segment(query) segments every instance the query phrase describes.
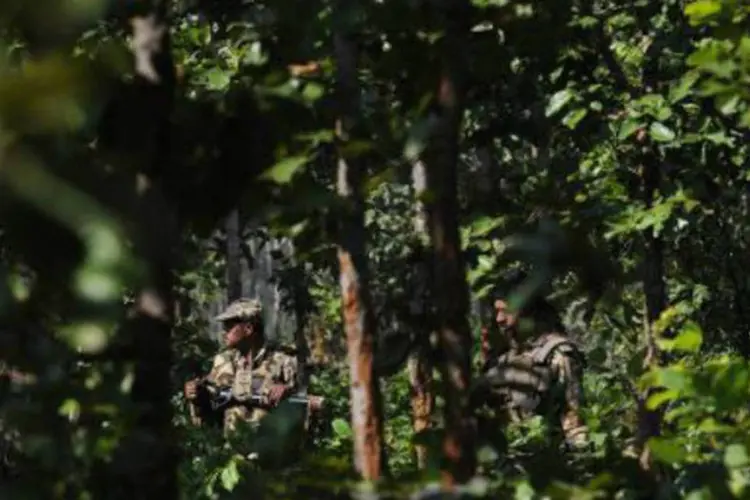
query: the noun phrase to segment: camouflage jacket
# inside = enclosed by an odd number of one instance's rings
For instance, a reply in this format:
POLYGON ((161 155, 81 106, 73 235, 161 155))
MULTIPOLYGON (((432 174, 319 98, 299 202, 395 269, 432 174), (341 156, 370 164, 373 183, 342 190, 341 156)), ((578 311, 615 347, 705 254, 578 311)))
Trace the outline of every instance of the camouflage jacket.
POLYGON ((552 333, 541 336, 525 349, 509 352, 499 356, 485 368, 485 373, 480 379, 491 394, 500 400, 511 420, 521 420, 539 412, 557 417, 568 442, 576 443, 587 438, 587 429, 580 415, 580 410, 583 402, 582 381, 584 365, 584 358, 581 350, 575 342, 563 335, 552 333))
MULTIPOLYGON (((221 388, 231 388, 234 398, 240 402, 250 394, 255 381, 262 379, 260 395, 267 396, 272 386, 280 384, 294 390, 297 384, 298 366, 298 361, 296 357, 279 350, 264 346, 257 354, 250 358, 244 356, 235 349, 228 349, 216 355, 213 360, 212 368, 206 379, 211 383, 221 388)), ((266 414, 268 410, 244 404, 235 404, 224 410, 223 423, 225 431, 230 431, 236 428, 237 423, 241 421, 256 423, 266 414)))

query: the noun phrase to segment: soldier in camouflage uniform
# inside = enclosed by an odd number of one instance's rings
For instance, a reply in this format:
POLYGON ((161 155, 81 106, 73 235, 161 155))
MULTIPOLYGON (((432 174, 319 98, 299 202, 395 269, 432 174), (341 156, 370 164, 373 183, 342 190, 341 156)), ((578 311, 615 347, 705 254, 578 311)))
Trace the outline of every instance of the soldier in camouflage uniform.
MULTIPOLYGON (((233 402, 223 413, 223 426, 225 433, 234 430, 241 421, 256 425, 268 412, 268 408, 276 406, 286 396, 296 390, 298 369, 298 361, 296 356, 271 347, 266 342, 263 329, 261 304, 258 300, 240 299, 230 304, 215 320, 222 321, 225 331, 224 338, 227 349, 214 356, 212 368, 205 380, 217 388, 231 388, 233 402), (255 405, 246 404, 252 394, 252 387, 260 385, 260 394, 267 404, 262 408, 255 405)), ((198 399, 202 379, 188 381, 185 385, 185 396, 193 405, 198 399)), ((199 424, 202 419, 193 417, 194 423, 199 424)))
POLYGON ((538 414, 552 415, 559 425, 568 444, 577 447, 588 443, 588 430, 580 415, 582 400, 582 379, 585 360, 581 349, 567 334, 553 306, 542 297, 534 296, 519 312, 511 312, 506 301, 508 293, 525 280, 525 274, 515 271, 506 280, 505 286, 496 292, 493 305, 495 320, 505 344, 503 354, 496 351, 489 355, 475 388, 474 397, 476 401, 501 407, 508 420, 517 421, 538 414))

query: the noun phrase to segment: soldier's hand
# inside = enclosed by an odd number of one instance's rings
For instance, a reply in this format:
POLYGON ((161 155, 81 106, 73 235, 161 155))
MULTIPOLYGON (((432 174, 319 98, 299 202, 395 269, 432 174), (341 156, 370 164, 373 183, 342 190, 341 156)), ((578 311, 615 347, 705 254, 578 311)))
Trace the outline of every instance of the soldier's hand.
POLYGON ((324 406, 324 398, 319 396, 310 396, 308 406, 311 412, 318 412, 322 410, 324 406))
POLYGON ((278 384, 271 387, 267 396, 267 400, 269 405, 273 407, 277 406, 278 404, 287 393, 289 389, 286 385, 278 384))
POLYGON ((184 385, 184 394, 186 399, 191 401, 196 399, 198 394, 198 379, 187 381, 184 385))

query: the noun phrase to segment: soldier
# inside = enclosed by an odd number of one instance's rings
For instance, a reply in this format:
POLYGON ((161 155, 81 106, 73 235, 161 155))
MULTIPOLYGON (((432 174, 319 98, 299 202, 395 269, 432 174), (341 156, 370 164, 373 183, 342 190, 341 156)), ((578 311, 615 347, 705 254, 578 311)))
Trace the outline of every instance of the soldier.
MULTIPOLYGON (((258 300, 240 299, 230 304, 215 320, 223 322, 225 343, 228 348, 214 357, 211 372, 203 379, 196 379, 186 382, 184 389, 185 396, 194 408, 199 402, 204 381, 219 389, 231 389, 232 403, 224 410, 223 423, 225 434, 234 430, 239 422, 257 424, 267 413, 269 407, 274 407, 283 399, 294 391, 297 385, 298 362, 296 356, 271 347, 266 342, 263 326, 261 305, 258 300), (246 404, 254 394, 255 387, 265 403, 263 407, 246 404)), ((199 425, 206 416, 205 406, 200 416, 193 412, 193 422, 199 425)))
MULTIPOLYGON (((580 415, 582 400, 582 378, 585 359, 580 348, 567 334, 553 306, 537 293, 517 312, 510 311, 507 301, 510 292, 525 280, 525 274, 516 271, 506 278, 505 285, 495 292, 493 305, 495 320, 505 346, 504 353, 491 352, 483 368, 483 375, 479 377, 473 396, 477 402, 498 404, 511 421, 518 421, 536 414, 552 415, 561 428, 568 445, 578 447, 588 442, 588 431, 580 415)), ((486 339, 483 339, 483 350, 487 351, 486 339)))

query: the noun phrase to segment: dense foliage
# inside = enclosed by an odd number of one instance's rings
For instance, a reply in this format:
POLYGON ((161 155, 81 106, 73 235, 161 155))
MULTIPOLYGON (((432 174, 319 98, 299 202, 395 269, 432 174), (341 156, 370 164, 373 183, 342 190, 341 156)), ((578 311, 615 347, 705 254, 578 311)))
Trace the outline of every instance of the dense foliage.
MULTIPOLYGON (((487 294, 501 272, 520 261, 533 270, 530 287, 544 286, 587 353, 585 414, 592 440, 585 450, 562 449, 541 418, 478 435, 476 474, 462 491, 471 496, 501 498, 746 498, 750 493, 750 283, 750 171, 746 170, 750 121, 748 5, 726 0, 575 1, 431 0, 384 2, 157 0, 48 2, 5 1, 0 4, 0 352, 3 363, 34 377, 5 384, 0 411, 3 433, 15 429, 23 454, 0 486, 2 498, 236 498, 265 493, 268 498, 343 498, 360 486, 361 467, 355 468, 356 415, 351 415, 346 322, 342 320, 341 249, 350 249, 341 218, 358 207, 341 189, 362 190, 367 293, 358 297, 374 316, 375 368, 381 390, 387 470, 377 486, 384 496, 405 497, 440 479, 442 434, 454 424, 439 383, 431 430, 414 434, 406 359, 447 314, 444 299, 462 290, 425 290, 424 250, 437 240, 417 227, 423 209, 451 207, 444 199, 415 185, 412 169, 423 160, 443 193, 456 189, 458 222, 472 307, 469 313, 475 374, 487 294), (295 255, 273 254, 281 307, 297 318, 298 331, 281 331, 281 340, 307 353, 308 391, 326 397, 327 409, 301 438, 295 407, 280 406, 257 431, 224 439, 217 429, 192 427, 180 387, 186 379, 205 372, 216 349, 206 310, 226 294, 230 234, 223 221, 239 213, 242 244, 287 238, 295 255), (441 135, 449 109, 460 109, 459 138, 441 135), (362 181, 342 188, 340 162, 357 167, 362 181), (414 455, 415 443, 427 446, 429 459, 421 471, 414 455), (458 82, 460 108, 451 108, 446 88, 458 82), (356 47, 356 68, 346 67, 341 48, 356 47), (347 104, 342 97, 344 87, 357 89, 347 104), (455 179, 433 165, 454 167, 455 179)), ((436 370, 447 357, 429 359, 436 370)), ((529 287, 513 296, 523 302, 529 287)))

